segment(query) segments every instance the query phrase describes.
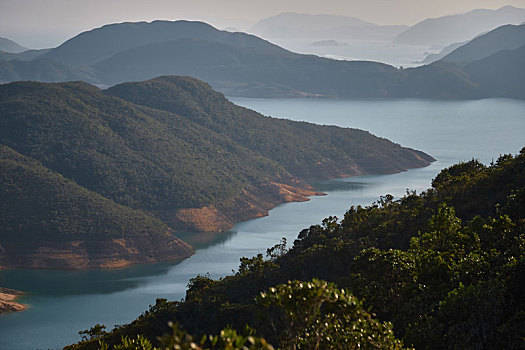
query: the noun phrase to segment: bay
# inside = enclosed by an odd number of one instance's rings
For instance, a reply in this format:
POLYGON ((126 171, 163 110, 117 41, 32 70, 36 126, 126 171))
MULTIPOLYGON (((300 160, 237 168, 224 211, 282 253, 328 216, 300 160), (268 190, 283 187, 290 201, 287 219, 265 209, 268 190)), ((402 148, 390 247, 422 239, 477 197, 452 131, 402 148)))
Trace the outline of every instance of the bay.
POLYGON ((367 205, 388 193, 398 197, 404 194, 407 189, 421 191, 429 187, 431 180, 442 168, 458 162, 476 158, 485 163, 490 163, 501 154, 518 152, 525 144, 525 101, 502 99, 490 99, 470 101, 444 101, 413 99, 390 100, 255 99, 231 98, 233 102, 275 117, 365 129, 376 135, 431 154, 438 160, 428 167, 390 175, 371 175, 317 182, 313 185, 329 195, 314 197, 308 202, 283 204, 272 210, 269 216, 239 223, 228 233, 192 235, 185 236, 197 249, 196 254, 183 262, 133 266, 125 269, 98 271, 13 270, 0 271, 0 286, 22 290, 27 293, 21 301, 30 307, 24 312, 9 314, 0 317, 0 349, 54 349, 79 340, 77 332, 99 323, 111 328, 115 325, 129 322, 154 303, 157 297, 179 300, 183 297, 189 279, 199 274, 209 273, 211 277, 224 276, 238 267, 240 257, 262 253, 285 237, 291 244, 301 229, 320 222, 324 218, 331 215, 341 216, 352 205, 367 205))

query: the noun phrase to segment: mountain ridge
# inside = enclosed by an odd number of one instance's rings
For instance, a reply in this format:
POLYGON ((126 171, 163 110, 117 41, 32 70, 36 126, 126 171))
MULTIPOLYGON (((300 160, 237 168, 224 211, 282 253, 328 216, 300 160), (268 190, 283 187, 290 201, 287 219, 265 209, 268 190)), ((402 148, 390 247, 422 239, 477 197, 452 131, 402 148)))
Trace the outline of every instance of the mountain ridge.
POLYGON ((150 22, 128 22, 108 24, 82 33, 68 40, 52 51, 43 55, 42 58, 53 59, 66 64, 81 66, 90 65, 111 57, 119 52, 145 45, 154 44, 186 38, 194 38, 219 42, 241 43, 246 47, 263 48, 268 50, 281 51, 285 50, 262 39, 243 33, 232 33, 219 30, 206 23, 197 21, 169 21, 158 20, 150 22))
POLYGON ((509 50, 518 49, 520 46, 525 45, 525 24, 517 25, 508 25, 501 26, 485 34, 479 36, 462 45, 442 58, 441 59, 442 61, 451 62, 461 62, 479 60, 485 58, 502 50, 509 50))
POLYGON ((502 25, 511 24, 521 24, 525 19, 525 9, 509 6, 505 6, 496 10, 486 9, 478 9, 465 13, 434 18, 429 18, 422 21, 411 27, 397 36, 393 43, 405 44, 424 45, 447 45, 471 39, 478 35, 492 30, 502 25))
POLYGON ((402 25, 380 25, 354 17, 326 14, 309 14, 290 12, 286 12, 277 15, 262 19, 252 26, 248 31, 264 38, 269 39, 295 38, 322 39, 370 40, 391 40, 398 34, 409 27, 402 25))
POLYGON ((9 53, 17 54, 22 52, 28 50, 28 48, 22 46, 14 41, 7 38, 0 37, 0 51, 6 52, 9 53))

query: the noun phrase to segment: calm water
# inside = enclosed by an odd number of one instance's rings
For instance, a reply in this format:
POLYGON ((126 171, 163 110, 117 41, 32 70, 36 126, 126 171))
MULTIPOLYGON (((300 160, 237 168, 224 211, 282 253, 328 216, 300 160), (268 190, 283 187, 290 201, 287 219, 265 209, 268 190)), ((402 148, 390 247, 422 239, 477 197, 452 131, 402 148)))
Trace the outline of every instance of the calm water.
POLYGON ((429 186, 431 180, 440 169, 459 161, 475 158, 487 163, 504 153, 517 153, 525 144, 525 102, 505 99, 491 99, 475 101, 444 101, 410 100, 358 101, 234 99, 234 102, 272 116, 359 128, 368 130, 374 134, 429 153, 438 160, 430 166, 393 175, 365 176, 321 182, 315 185, 329 195, 312 198, 309 202, 283 204, 272 210, 269 216, 237 224, 230 233, 206 234, 192 238, 198 250, 193 257, 177 264, 160 264, 136 266, 125 269, 105 271, 50 271, 36 270, 0 271, 0 285, 25 291, 27 295, 21 301, 30 305, 28 311, 0 316, 0 349, 36 349, 59 348, 80 339, 77 332, 99 323, 112 327, 133 320, 159 297, 177 300, 182 298, 189 279, 198 274, 210 273, 212 277, 224 276, 238 267, 240 257, 263 253, 283 237, 292 242, 300 230, 330 215, 341 216, 350 205, 369 204, 388 193, 398 196, 404 194, 407 188, 421 191, 429 186))
POLYGON ((408 45, 394 44, 390 41, 356 40, 336 40, 343 45, 337 46, 312 46, 313 39, 271 39, 273 43, 297 53, 310 54, 314 54, 319 56, 343 60, 355 60, 376 61, 399 67, 399 66, 408 67, 422 65, 417 62, 421 62, 429 53, 437 53, 441 51, 439 48, 435 48, 424 45, 408 45))

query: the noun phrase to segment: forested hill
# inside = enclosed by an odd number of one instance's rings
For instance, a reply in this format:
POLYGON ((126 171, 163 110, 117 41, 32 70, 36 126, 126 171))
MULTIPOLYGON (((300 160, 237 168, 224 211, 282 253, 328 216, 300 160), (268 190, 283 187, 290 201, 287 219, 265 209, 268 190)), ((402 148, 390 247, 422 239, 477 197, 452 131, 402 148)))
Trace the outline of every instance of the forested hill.
POLYGON ((329 177, 361 174, 366 173, 391 173, 433 161, 433 158, 419 151, 406 149, 383 138, 377 138, 366 131, 329 126, 321 126, 310 123, 264 117, 260 114, 251 110, 237 106, 230 102, 220 93, 210 88, 208 84, 193 78, 165 76, 148 81, 136 83, 125 83, 106 90, 107 94, 117 96, 133 103, 171 112, 185 117, 197 124, 232 140, 236 143, 278 163, 295 177, 309 180, 329 177))
MULTIPOLYGON (((142 210, 145 217, 158 216, 172 229, 188 231, 214 231, 225 230, 238 221, 263 215, 274 206, 285 201, 307 200, 306 196, 316 194, 303 180, 372 173, 390 173, 427 165, 434 159, 424 153, 406 148, 359 130, 329 127, 269 118, 232 104, 206 84, 192 78, 165 77, 142 83, 119 86, 105 92, 87 83, 77 82, 54 84, 19 82, 0 86, 0 144, 22 156, 29 169, 35 170, 37 162, 41 168, 30 175, 47 184, 57 184, 36 193, 27 190, 28 183, 21 183, 15 171, 6 173, 3 184, 14 183, 18 189, 9 200, 3 194, 2 205, 9 206, 14 201, 19 209, 14 216, 2 210, 2 248, 17 236, 30 237, 41 234, 31 225, 20 221, 22 217, 37 218, 49 226, 46 232, 58 231, 39 251, 43 252, 54 243, 63 243, 65 235, 82 231, 91 234, 98 229, 89 213, 85 218, 75 217, 74 211, 63 207, 80 205, 82 196, 97 198, 97 205, 121 212, 122 218, 130 218, 128 209, 142 210), (55 203, 56 209, 43 212, 34 208, 47 201, 55 203), (71 182, 67 187, 61 187, 66 179, 71 182), (81 225, 91 226, 78 231, 81 225), (57 196, 64 200, 53 200, 57 196)), ((114 227, 103 232, 112 238, 144 232, 153 237, 160 237, 137 219, 136 227, 130 230, 111 224, 101 217, 99 226, 114 227)), ((30 252, 20 249, 20 258, 9 258, 12 266, 25 266, 23 256, 30 252)), ((44 252, 39 267, 50 266, 44 252)), ((159 230, 167 233, 167 227, 159 225, 159 230)), ((5 249, 5 256, 10 256, 12 251, 5 249)), ((124 265, 127 258, 119 254, 124 265)))
POLYGON ((173 236, 170 229, 160 220, 142 211, 119 205, 108 199, 81 186, 44 166, 36 160, 25 156, 4 145, 0 145, 0 188, 2 195, 0 201, 0 267, 70 268, 120 267, 129 264, 183 259, 194 253, 188 245, 173 236))
MULTIPOLYGON (((486 78, 486 71, 498 71, 493 78, 500 75, 522 77, 524 72, 522 52, 515 52, 510 59, 503 57, 504 65, 497 58, 484 62, 484 70, 471 69, 457 62, 441 62, 414 68, 403 69, 378 62, 336 60, 291 52, 255 36, 244 33, 232 33, 219 30, 205 23, 184 21, 154 21, 150 23, 143 22, 110 24, 79 34, 56 48, 47 50, 33 50, 18 54, 0 55, 0 83, 22 80, 33 80, 49 82, 80 80, 99 85, 110 86, 124 82, 144 80, 163 75, 177 75, 192 76, 210 83, 214 88, 230 96, 279 97, 374 98, 397 97, 446 98, 475 98, 498 97, 525 98, 523 87, 519 79, 513 80, 502 79, 493 85, 486 78)), ((511 42, 516 35, 510 31, 499 31, 497 45, 489 44, 489 48, 483 52, 496 54, 503 49, 519 48, 515 45, 501 45, 501 42, 511 42)), ((481 57, 476 57, 471 63, 476 64, 481 57)))
POLYGON ((106 334, 99 328, 90 329, 92 338, 69 349, 88 349, 101 343, 113 344, 124 343, 132 338, 155 344, 187 344, 188 333, 198 340, 202 334, 216 334, 229 324, 238 332, 234 334, 228 329, 213 339, 224 342, 224 333, 251 349, 262 348, 254 345, 260 338, 247 339, 239 336, 247 324, 267 341, 283 348, 311 348, 311 344, 320 344, 320 348, 402 349, 403 345, 394 339, 386 321, 392 322, 394 335, 406 345, 421 349, 523 349, 525 345, 525 300, 523 291, 525 284, 525 147, 519 154, 502 156, 493 164, 486 166, 474 160, 444 169, 433 181, 432 188, 420 194, 410 193, 395 202, 388 194, 369 207, 351 207, 340 221, 332 216, 302 231, 289 250, 284 242, 268 250, 266 257, 243 258, 236 274, 217 280, 200 275, 191 280, 183 302, 170 302, 162 299, 131 324, 118 327, 106 334), (368 307, 377 315, 377 322, 365 311, 368 307), (176 322, 175 333, 168 326, 168 321, 176 322), (321 283, 319 278, 336 284, 321 283), (156 338, 166 332, 168 336, 156 338))

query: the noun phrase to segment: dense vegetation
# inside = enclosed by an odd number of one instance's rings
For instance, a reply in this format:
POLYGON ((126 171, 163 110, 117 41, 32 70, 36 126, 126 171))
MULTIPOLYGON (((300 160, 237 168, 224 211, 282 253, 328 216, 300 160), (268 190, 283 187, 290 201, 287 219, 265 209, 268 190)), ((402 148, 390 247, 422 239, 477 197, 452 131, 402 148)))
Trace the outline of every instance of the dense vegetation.
POLYGON ((191 121, 224 137, 228 137, 234 142, 246 148, 278 163, 294 176, 303 179, 317 179, 323 177, 336 175, 337 170, 348 174, 354 169, 364 173, 387 173, 413 167, 417 158, 424 162, 430 162, 434 159, 421 152, 412 150, 408 152, 400 146, 382 138, 377 138, 366 131, 329 126, 321 126, 310 123, 263 117, 259 113, 234 105, 206 84, 193 78, 166 76, 139 83, 125 83, 108 89, 105 93, 123 98, 133 103, 171 112, 185 117, 191 121))
MULTIPOLYGON (((83 342, 70 348, 89 348, 100 339, 110 344, 119 343, 122 336, 135 337, 138 333, 156 345, 157 337, 169 331, 168 321, 174 321, 192 335, 215 334, 228 325, 239 331, 248 325, 271 343, 285 347, 315 348, 311 340, 301 344, 302 335, 311 334, 312 328, 322 333, 326 330, 323 326, 349 331, 342 319, 354 319, 351 309, 339 309, 333 305, 313 308, 324 295, 334 295, 334 289, 314 279, 324 279, 346 289, 345 298, 351 293, 362 300, 364 307, 370 307, 381 321, 392 321, 394 333, 406 345, 422 349, 523 349, 525 345, 525 298, 525 147, 517 156, 503 155, 493 164, 486 166, 474 160, 444 169, 433 181, 432 188, 420 194, 409 192, 396 202, 388 194, 369 207, 352 207, 340 221, 333 217, 302 231, 289 251, 284 242, 268 250, 266 259, 261 255, 243 259, 236 274, 217 280, 200 275, 191 280, 184 302, 170 302, 161 300, 131 324, 119 327, 95 340, 83 342), (311 293, 303 288, 311 283, 316 291, 311 293), (312 317, 307 310, 315 310, 312 317), (317 289, 319 283, 325 287, 317 289), (307 282, 286 282, 298 280, 307 282)), ((346 348, 332 341, 325 347, 346 348)), ((391 343, 376 348, 395 348, 391 343)), ((364 335, 372 328, 362 327, 364 335)))
MULTIPOLYGON (((30 55, 23 54, 3 56, 5 60, 0 60, 0 82, 28 79, 51 82, 78 79, 91 83, 109 85, 130 81, 140 81, 162 75, 179 75, 192 76, 206 81, 222 92, 230 96, 289 97, 319 96, 341 98, 425 97, 430 98, 478 98, 500 96, 515 98, 525 98, 522 80, 524 55, 517 45, 503 45, 499 43, 515 41, 519 33, 505 31, 496 42, 491 36, 477 38, 477 44, 488 47, 487 54, 501 54, 485 62, 486 67, 480 70, 451 62, 442 62, 403 70, 380 62, 342 61, 291 52, 252 35, 220 31, 204 23, 181 21, 155 21, 151 23, 124 23, 108 25, 80 34, 48 52, 35 52, 30 55), (485 79, 487 71, 497 70, 491 77, 518 75, 516 79, 500 79, 496 86, 485 79), (511 48, 516 52, 505 52, 511 48)), ((467 60, 475 66, 483 56, 475 55, 467 60)))
MULTIPOLYGON (((233 208, 243 193, 265 192, 261 188, 271 182, 307 188, 303 180, 364 173, 388 173, 426 165, 434 159, 424 153, 406 148, 363 131, 273 119, 234 105, 204 83, 192 78, 165 77, 146 82, 119 86, 105 92, 84 82, 54 84, 19 82, 0 86, 0 143, 5 166, 2 170, 2 204, 6 209, 1 211, 0 242, 8 256, 15 253, 9 244, 22 238, 33 240, 35 249, 41 243, 42 252, 52 243, 63 243, 67 239, 85 239, 102 236, 113 239, 138 237, 139 232, 150 238, 168 232, 168 228, 151 214, 159 216, 175 229, 181 229, 169 219, 177 209, 225 205, 233 208), (24 177, 16 171, 18 167, 25 169, 24 177)), ((240 217, 231 209, 226 224, 250 217, 240 217)), ((275 197, 262 212, 281 202, 283 198, 275 197)), ((24 256, 24 247, 15 249, 24 256)), ((139 245, 150 244, 143 240, 139 245)), ((117 246, 108 250, 122 249, 117 246)))
POLYGON ((174 237, 171 229, 159 219, 143 211, 123 206, 83 187, 46 167, 37 161, 23 155, 4 145, 0 145, 0 247, 0 267, 28 267, 77 268, 114 267, 131 263, 181 259, 190 256, 193 252, 189 246, 174 237))
POLYGON ((63 235, 67 239, 84 238, 89 237, 94 240, 110 237, 137 236, 147 232, 152 235, 168 235, 169 229, 163 222, 141 211, 118 205, 114 202, 82 187, 70 180, 52 171, 36 161, 20 154, 6 146, 0 145, 0 177, 1 181, 0 220, 0 240, 3 242, 9 239, 38 245, 38 241, 58 239, 63 235))
MULTIPOLYGON (((0 87, 0 141, 25 155, 35 158, 51 169, 75 181, 80 185, 124 205, 149 210, 156 210, 206 206, 232 198, 248 185, 270 180, 309 176, 300 170, 318 166, 321 170, 338 174, 329 167, 341 163, 342 170, 362 172, 396 172, 407 168, 426 165, 433 159, 422 152, 407 149, 359 130, 317 126, 311 124, 271 119, 232 104, 205 84, 194 79, 171 77, 138 84, 143 89, 131 97, 135 104, 123 100, 104 93, 96 87, 83 83, 44 84, 25 82, 11 84, 0 87), (172 106, 181 106, 174 113, 143 107, 150 101, 165 100, 172 106)), ((121 97, 127 98, 126 93, 117 87, 121 97)))

